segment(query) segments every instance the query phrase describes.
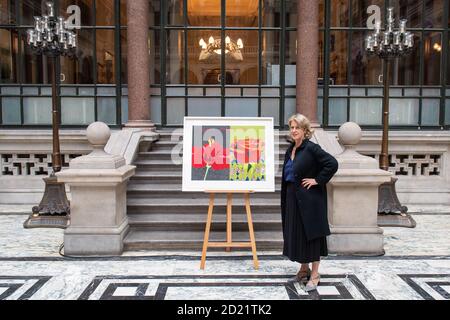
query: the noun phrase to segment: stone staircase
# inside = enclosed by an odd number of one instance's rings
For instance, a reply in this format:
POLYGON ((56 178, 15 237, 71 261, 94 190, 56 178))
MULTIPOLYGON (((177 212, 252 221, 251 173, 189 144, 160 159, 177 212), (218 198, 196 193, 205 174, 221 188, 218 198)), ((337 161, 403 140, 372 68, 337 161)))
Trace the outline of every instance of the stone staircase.
MULTIPOLYGON (((150 151, 140 153, 135 163, 137 167, 136 174, 129 182, 127 196, 128 201, 127 208, 130 226, 130 231, 124 240, 124 250, 201 250, 203 242, 209 199, 208 194, 191 192, 187 193, 182 193, 182 167, 181 160, 176 163, 172 161, 172 149, 180 151, 180 160, 182 149, 182 135, 163 130, 160 134, 160 140, 155 143, 150 151)), ((281 133, 284 139, 276 139, 275 154, 275 161, 279 167, 276 173, 276 193, 259 193, 251 195, 251 207, 257 245, 257 249, 278 250, 282 249, 282 240, 280 206, 281 170, 284 153, 289 144, 284 138, 286 133, 281 133)), ((242 195, 234 195, 233 200, 233 241, 249 241, 247 219, 242 195)), ((226 195, 217 195, 215 202, 212 227, 210 237, 210 241, 226 241, 226 195)))

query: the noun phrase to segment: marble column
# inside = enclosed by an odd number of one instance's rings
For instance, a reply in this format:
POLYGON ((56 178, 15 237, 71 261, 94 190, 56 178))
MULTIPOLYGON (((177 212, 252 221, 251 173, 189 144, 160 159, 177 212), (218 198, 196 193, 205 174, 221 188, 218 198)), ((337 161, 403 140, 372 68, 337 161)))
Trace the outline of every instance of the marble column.
POLYGON ((318 127, 317 110, 318 82, 319 41, 319 6, 318 1, 304 0, 298 0, 297 44, 297 76, 296 97, 297 95, 296 108, 297 112, 302 114, 309 118, 314 127, 318 127))
POLYGON ((128 96, 129 118, 128 122, 125 126, 129 128, 137 128, 154 130, 155 126, 151 120, 150 109, 150 65, 148 41, 149 31, 149 4, 148 0, 134 0, 132 1, 126 1, 127 5, 128 31, 127 29, 128 41, 128 96))

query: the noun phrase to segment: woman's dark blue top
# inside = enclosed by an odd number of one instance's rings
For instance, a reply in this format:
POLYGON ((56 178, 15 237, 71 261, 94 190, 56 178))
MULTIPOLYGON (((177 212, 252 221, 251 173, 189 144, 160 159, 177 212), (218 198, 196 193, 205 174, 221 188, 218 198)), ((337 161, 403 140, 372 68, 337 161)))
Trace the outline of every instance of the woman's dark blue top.
POLYGON ((293 164, 294 164, 292 160, 289 158, 288 162, 286 164, 284 169, 285 171, 285 180, 286 182, 290 182, 295 183, 296 181, 294 173, 293 164))

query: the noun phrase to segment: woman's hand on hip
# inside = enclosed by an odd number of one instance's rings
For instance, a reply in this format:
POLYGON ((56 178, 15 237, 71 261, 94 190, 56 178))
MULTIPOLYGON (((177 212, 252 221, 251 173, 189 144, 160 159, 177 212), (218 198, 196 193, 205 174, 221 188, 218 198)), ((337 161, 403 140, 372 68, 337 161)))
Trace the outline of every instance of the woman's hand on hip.
POLYGON ((307 189, 309 190, 312 187, 318 185, 317 181, 314 179, 303 179, 302 182, 302 186, 307 189))

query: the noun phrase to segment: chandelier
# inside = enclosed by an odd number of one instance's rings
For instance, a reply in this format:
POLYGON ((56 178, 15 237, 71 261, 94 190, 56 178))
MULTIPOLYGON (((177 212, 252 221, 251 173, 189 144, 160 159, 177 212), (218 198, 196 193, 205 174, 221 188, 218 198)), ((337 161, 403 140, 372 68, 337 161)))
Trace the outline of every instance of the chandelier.
MULTIPOLYGON (((202 49, 200 55, 199 60, 205 60, 209 58, 213 55, 222 55, 222 44, 220 38, 215 39, 211 35, 207 44, 203 38, 200 39, 199 44, 202 49)), ((231 55, 235 60, 242 61, 243 57, 241 51, 244 47, 243 41, 239 38, 235 43, 228 35, 225 39, 225 55, 231 55)))
POLYGON ((375 27, 375 31, 366 37, 366 50, 369 55, 377 55, 383 59, 393 59, 410 53, 414 46, 414 34, 406 31, 407 20, 403 19, 399 20, 399 26, 398 30, 395 30, 394 8, 388 8, 387 24, 383 32, 381 29, 381 21, 377 21, 375 27))
POLYGON ((46 2, 46 6, 48 11, 47 15, 43 15, 42 17, 34 16, 35 23, 33 29, 27 30, 27 44, 30 45, 34 53, 38 54, 42 54, 53 57, 60 56, 60 55, 74 57, 77 46, 77 34, 69 30, 63 17, 56 17, 55 13, 54 4, 51 2, 46 2))

